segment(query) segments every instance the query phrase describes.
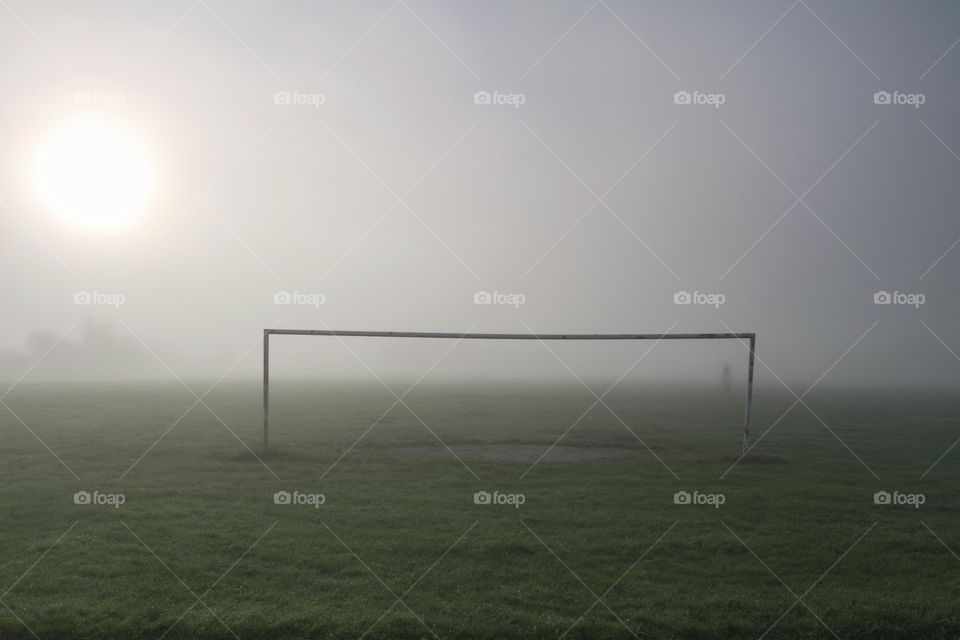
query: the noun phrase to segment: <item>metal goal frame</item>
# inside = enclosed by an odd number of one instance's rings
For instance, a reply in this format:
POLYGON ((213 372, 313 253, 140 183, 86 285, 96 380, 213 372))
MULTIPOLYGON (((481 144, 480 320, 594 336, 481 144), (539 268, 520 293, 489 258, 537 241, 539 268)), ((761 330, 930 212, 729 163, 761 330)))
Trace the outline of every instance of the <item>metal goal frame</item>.
POLYGON ((708 333, 640 333, 608 334, 548 333, 544 334, 528 333, 477 333, 386 331, 275 329, 263 329, 263 452, 269 451, 269 344, 271 335, 325 336, 342 337, 397 338, 429 339, 522 340, 554 341, 563 340, 575 341, 592 340, 702 340, 733 339, 749 342, 747 379, 742 447, 745 454, 749 447, 750 427, 752 407, 756 333, 736 332, 708 333))

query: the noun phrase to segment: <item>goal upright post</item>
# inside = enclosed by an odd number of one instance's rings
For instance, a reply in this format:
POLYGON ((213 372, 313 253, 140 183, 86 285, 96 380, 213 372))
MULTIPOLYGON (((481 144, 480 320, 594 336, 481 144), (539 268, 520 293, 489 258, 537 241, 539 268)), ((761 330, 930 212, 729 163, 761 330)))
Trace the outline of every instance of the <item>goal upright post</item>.
POLYGON ((553 341, 558 340, 578 341, 583 340, 686 340, 735 339, 748 342, 748 365, 742 447, 742 453, 748 452, 752 408, 756 334, 752 332, 650 333, 596 334, 553 333, 545 334, 523 333, 477 333, 342 330, 269 329, 263 329, 263 452, 269 451, 269 341, 271 335, 406 338, 437 339, 521 340, 553 341))

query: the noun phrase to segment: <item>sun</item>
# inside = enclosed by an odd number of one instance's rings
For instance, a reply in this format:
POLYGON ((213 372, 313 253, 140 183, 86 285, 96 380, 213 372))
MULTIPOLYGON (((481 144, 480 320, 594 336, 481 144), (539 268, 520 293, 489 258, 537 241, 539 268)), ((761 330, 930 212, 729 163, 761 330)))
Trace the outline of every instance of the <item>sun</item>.
POLYGON ((148 148, 132 131, 120 124, 108 121, 76 120, 65 123, 37 147, 32 166, 32 184, 34 192, 42 204, 65 223, 78 230, 89 233, 110 234, 126 230, 142 215, 148 204, 153 185, 148 148))

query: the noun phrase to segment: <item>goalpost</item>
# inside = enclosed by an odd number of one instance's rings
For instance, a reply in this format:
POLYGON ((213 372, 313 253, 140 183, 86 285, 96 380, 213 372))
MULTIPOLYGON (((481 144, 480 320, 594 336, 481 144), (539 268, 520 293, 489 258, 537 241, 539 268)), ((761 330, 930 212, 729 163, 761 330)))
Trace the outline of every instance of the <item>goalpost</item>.
POLYGON ((748 365, 742 445, 742 452, 746 453, 749 447, 750 426, 752 405, 756 333, 662 333, 594 334, 542 334, 520 333, 468 333, 389 331, 332 330, 264 329, 263 342, 263 451, 269 450, 269 340, 271 335, 395 338, 441 339, 510 340, 533 340, 544 341, 567 340, 700 340, 735 339, 748 342, 748 365))

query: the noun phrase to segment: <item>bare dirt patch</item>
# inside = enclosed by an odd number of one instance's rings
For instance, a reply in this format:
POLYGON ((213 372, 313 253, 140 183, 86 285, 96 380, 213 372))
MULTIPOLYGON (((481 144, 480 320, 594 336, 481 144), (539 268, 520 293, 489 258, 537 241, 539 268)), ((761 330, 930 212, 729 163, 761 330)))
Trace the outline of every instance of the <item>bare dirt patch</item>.
MULTIPOLYGON (((543 462, 581 462, 608 459, 626 458, 648 454, 645 449, 620 447, 584 447, 559 444, 550 449, 548 453, 544 454, 550 448, 550 444, 498 443, 491 444, 457 444, 450 447, 457 456, 466 459, 505 462, 533 462, 543 456, 543 462)), ((404 446, 391 447, 392 451, 406 454, 433 457, 450 456, 450 452, 440 444, 433 446, 404 446)))

